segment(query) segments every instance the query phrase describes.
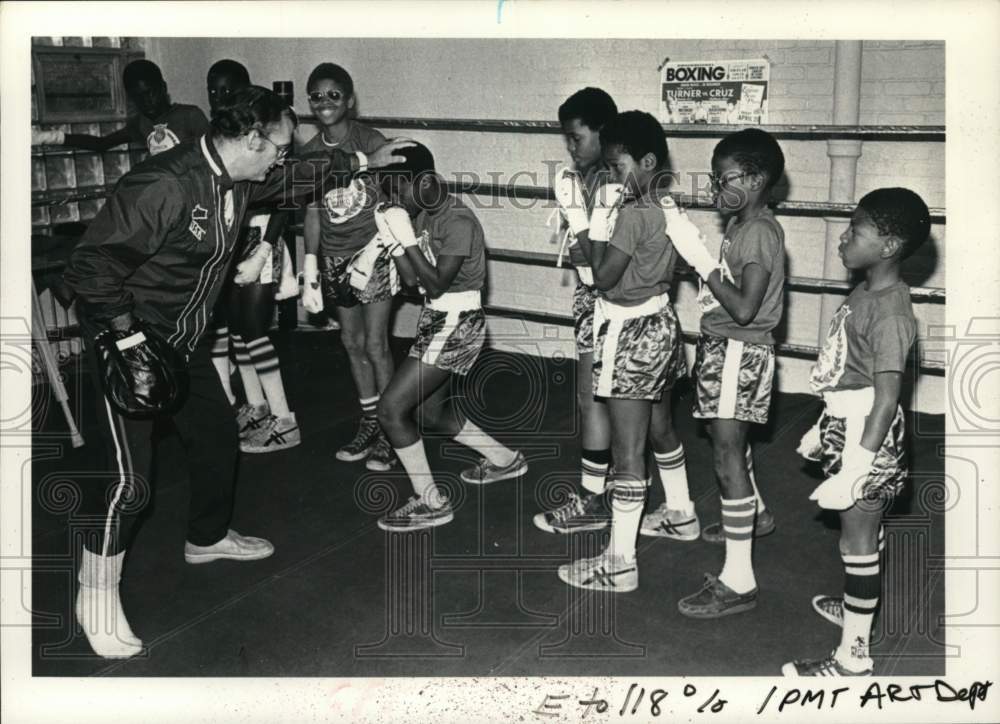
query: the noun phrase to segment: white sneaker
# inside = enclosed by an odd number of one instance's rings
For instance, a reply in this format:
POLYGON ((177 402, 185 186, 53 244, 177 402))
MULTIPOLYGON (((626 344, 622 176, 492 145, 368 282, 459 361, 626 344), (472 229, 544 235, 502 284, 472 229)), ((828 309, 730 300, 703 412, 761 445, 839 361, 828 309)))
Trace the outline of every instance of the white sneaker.
POLYGON ((263 559, 272 555, 275 547, 267 540, 255 537, 243 536, 230 528, 225 538, 209 546, 198 546, 186 541, 184 554, 186 562, 192 564, 200 564, 222 559, 228 559, 242 561, 251 561, 263 559))
POLYGON ((593 558, 584 558, 558 567, 559 578, 565 583, 580 588, 618 593, 630 592, 638 588, 638 572, 636 559, 610 554, 606 551, 600 555, 593 558))
POLYGON ((697 515, 693 508, 690 512, 681 510, 670 510, 664 502, 653 512, 643 516, 640 528, 640 535, 659 537, 663 537, 681 541, 690 541, 697 540, 700 536, 700 523, 697 515))

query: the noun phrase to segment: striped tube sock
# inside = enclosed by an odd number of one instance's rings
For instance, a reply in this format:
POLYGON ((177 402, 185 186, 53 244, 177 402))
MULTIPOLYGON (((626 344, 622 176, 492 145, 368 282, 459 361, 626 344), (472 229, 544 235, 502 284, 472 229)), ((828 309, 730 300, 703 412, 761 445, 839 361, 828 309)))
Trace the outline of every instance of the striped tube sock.
POLYGON ((677 449, 664 453, 654 452, 655 461, 658 468, 666 499, 667 508, 671 510, 681 510, 687 513, 693 512, 693 503, 690 498, 688 482, 685 466, 685 457, 684 448, 681 444, 677 449))
POLYGON ((631 560, 635 558, 636 542, 646 496, 646 489, 650 481, 619 477, 609 482, 612 511, 612 526, 609 547, 612 554, 631 560))
POLYGON ((267 404, 261 384, 252 361, 246 344, 240 335, 235 334, 231 337, 247 403, 257 408, 267 404))
POLYGON ((231 371, 229 356, 229 336, 228 327, 223 326, 214 330, 214 335, 211 352, 211 361, 216 370, 222 384, 223 389, 231 405, 235 404, 235 396, 232 390, 231 379, 231 371))
POLYGON ((264 336, 257 339, 247 342, 246 347, 272 414, 280 418, 286 417, 290 414, 281 376, 278 355, 269 337, 264 336))
POLYGON ((842 554, 845 571, 845 583, 843 612, 844 618, 841 642, 836 652, 836 658, 842 665, 853 670, 863 670, 871 667, 872 663, 869 653, 869 646, 873 618, 880 598, 881 586, 879 552, 857 555, 842 554))
POLYGON ((362 414, 364 418, 374 419, 377 415, 377 406, 381 396, 377 394, 373 396, 365 398, 359 398, 359 402, 362 410, 362 414))
POLYGON ((880 525, 879 529, 878 538, 878 551, 880 554, 884 551, 886 543, 885 536, 885 531, 884 526, 880 525))
POLYGON ((725 542, 725 562, 719 580, 737 593, 746 593, 757 587, 751 561, 755 507, 755 497, 728 500, 721 498, 721 516, 725 542))
POLYGON ((759 514, 765 511, 765 505, 760 495, 755 476, 753 455, 750 443, 748 442, 746 448, 746 462, 748 477, 753 490, 757 508, 757 513, 759 514))
POLYGON ((598 495, 604 491, 610 460, 610 448, 592 449, 583 448, 581 458, 581 467, 582 471, 581 484, 584 489, 598 495))

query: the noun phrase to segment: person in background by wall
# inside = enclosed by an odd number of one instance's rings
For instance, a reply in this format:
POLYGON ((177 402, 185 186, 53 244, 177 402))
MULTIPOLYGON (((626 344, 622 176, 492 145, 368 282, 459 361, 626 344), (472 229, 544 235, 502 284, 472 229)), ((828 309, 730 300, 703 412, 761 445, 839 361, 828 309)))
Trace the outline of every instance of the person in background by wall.
MULTIPOLYGON (((282 294, 278 282, 289 277, 282 274, 287 249, 281 236, 290 212, 277 211, 252 214, 242 232, 242 260, 253 261, 242 274, 238 273, 220 297, 213 314, 214 336, 212 359, 229 400, 236 407, 241 451, 253 453, 264 453, 290 448, 301 443, 301 435, 295 415, 289 408, 282 380, 278 355, 268 333, 273 318, 276 298, 282 294), (230 339, 234 350, 246 402, 237 406, 230 379, 230 339)), ((212 65, 207 74, 208 99, 212 113, 236 91, 251 85, 248 70, 235 60, 223 59, 212 65)), ((299 292, 292 276, 291 290, 283 282, 284 294, 290 296, 299 292)))
POLYGON ((80 149, 101 152, 132 141, 145 144, 150 154, 155 155, 182 143, 196 141, 209 130, 209 124, 203 112, 196 106, 171 102, 167 87, 159 67, 150 61, 142 59, 128 63, 123 72, 123 83, 126 95, 139 112, 130 117, 123 127, 103 136, 68 133, 58 130, 32 130, 32 145, 63 145, 80 149))
MULTIPOLYGON (((341 340, 346 350, 362 413, 357 432, 352 440, 337 450, 336 459, 351 462, 367 459, 366 468, 386 472, 396 464, 396 458, 375 414, 380 397, 392 378, 394 367, 388 340, 389 320, 393 305, 393 296, 389 279, 389 258, 384 256, 372 271, 377 280, 362 291, 350 285, 350 263, 353 256, 370 242, 376 234, 374 209, 377 191, 371 178, 357 178, 349 186, 328 191, 322 199, 307 209, 304 223, 305 261, 304 267, 307 286, 321 275, 322 295, 304 295, 304 305, 311 313, 334 310, 341 329, 341 340)), ((303 154, 337 147, 345 151, 367 153, 385 143, 385 137, 376 130, 355 121, 351 116, 356 103, 353 80, 345 69, 333 63, 320 63, 310 75, 306 86, 309 104, 321 131, 301 148, 303 154)))

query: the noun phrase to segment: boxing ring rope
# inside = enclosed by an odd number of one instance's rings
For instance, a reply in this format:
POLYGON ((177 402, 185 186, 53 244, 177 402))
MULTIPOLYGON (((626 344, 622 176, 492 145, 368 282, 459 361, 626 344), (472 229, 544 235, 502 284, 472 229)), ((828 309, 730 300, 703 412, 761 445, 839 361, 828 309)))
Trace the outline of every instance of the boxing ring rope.
MULTIPOLYGON (((771 124, 759 127, 778 138, 811 140, 838 139, 893 141, 924 141, 941 142, 945 140, 945 126, 882 125, 858 126, 771 124)), ((539 120, 412 118, 368 116, 358 120, 376 127, 409 130, 561 135, 562 130, 559 122, 539 120)), ((549 187, 464 181, 448 181, 449 192, 497 198, 554 201, 554 195, 549 187)), ((114 189, 114 183, 87 187, 32 192, 32 206, 51 206, 104 198, 114 189)), ((775 203, 772 208, 779 214, 824 217, 850 217, 857 204, 791 200, 775 203)), ((549 253, 500 249, 487 249, 488 258, 493 261, 548 267, 557 267, 557 255, 549 253)), ((715 138, 740 130, 745 126, 690 124, 669 124, 662 127, 670 137, 696 137, 715 138)), ((515 317, 543 323, 572 324, 572 318, 568 315, 527 310, 499 305, 487 305, 485 310, 498 316, 515 317)), ((847 293, 852 288, 847 282, 809 277, 787 277, 786 288, 797 291, 847 293)), ((911 287, 911 297, 915 302, 946 303, 946 291, 938 287, 911 287)), ((819 352, 819 347, 793 344, 778 344, 775 350, 787 355, 815 358, 819 352)), ((681 206, 693 209, 715 209, 708 198, 681 194, 671 194, 681 206)), ((919 370, 937 374, 943 374, 944 364, 937 360, 921 359, 919 370)), ((47 149, 32 152, 32 157, 93 152, 47 149)), ((941 223, 946 222, 946 208, 930 208, 931 220, 941 223)), ((693 277, 691 270, 682 264, 675 273, 682 277, 693 277)), ((315 117, 303 114, 299 120, 311 125, 315 117)), ((696 334, 685 332, 684 337, 688 343, 698 338, 696 334)), ((299 223, 289 229, 300 235, 303 227, 299 223)))

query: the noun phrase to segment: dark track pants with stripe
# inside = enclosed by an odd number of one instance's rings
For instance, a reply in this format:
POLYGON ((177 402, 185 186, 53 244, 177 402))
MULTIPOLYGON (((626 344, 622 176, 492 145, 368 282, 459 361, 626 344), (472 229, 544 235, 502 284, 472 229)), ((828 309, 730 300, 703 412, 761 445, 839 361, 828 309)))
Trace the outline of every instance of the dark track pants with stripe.
MULTIPOLYGON (((226 397, 210 357, 211 339, 206 336, 189 359, 190 390, 184 405, 170 418, 179 436, 186 459, 157 460, 158 468, 187 466, 190 482, 190 504, 187 540, 196 545, 210 545, 226 537, 231 516, 239 443, 234 412, 226 397)), ((153 436, 154 421, 129 420, 116 414, 98 390, 97 418, 103 441, 105 459, 101 469, 109 474, 83 478, 82 511, 90 527, 85 546, 94 553, 107 556, 117 554, 128 547, 138 516, 152 500, 151 478, 155 443, 153 436)), ((97 384, 96 359, 92 352, 89 356, 92 378, 97 384)))

